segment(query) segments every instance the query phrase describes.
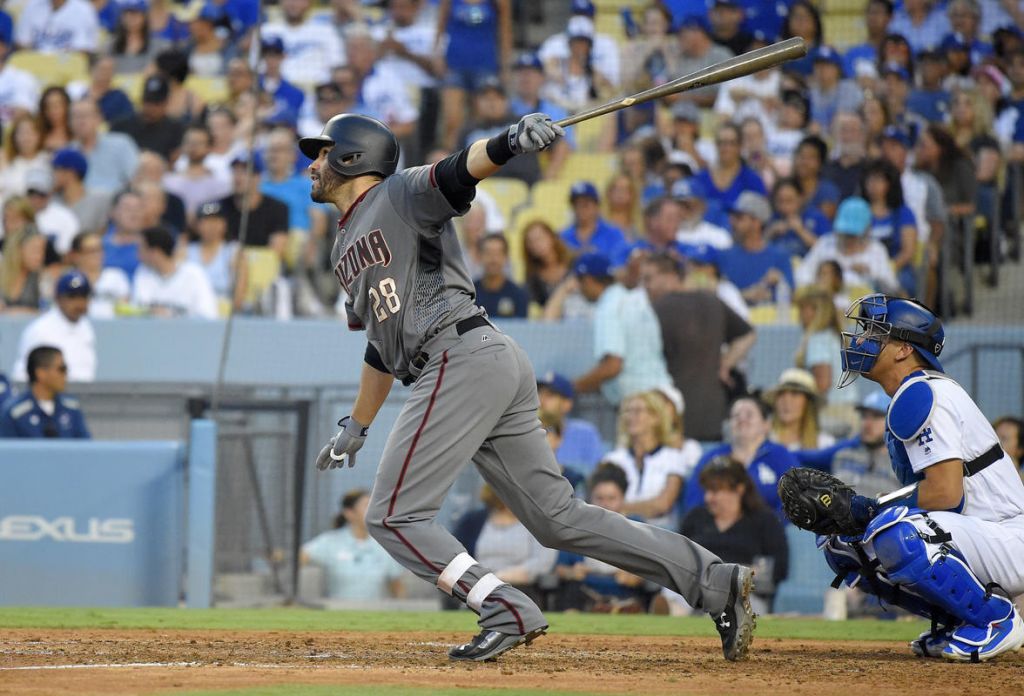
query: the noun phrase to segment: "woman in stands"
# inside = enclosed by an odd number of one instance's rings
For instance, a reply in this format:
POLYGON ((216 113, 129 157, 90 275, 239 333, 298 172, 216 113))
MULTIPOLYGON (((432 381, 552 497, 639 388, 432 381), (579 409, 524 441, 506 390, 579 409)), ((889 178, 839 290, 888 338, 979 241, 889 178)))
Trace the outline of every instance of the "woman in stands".
MULTIPOLYGON (((807 0, 798 0, 791 5, 783 25, 782 38, 802 37, 806 42, 808 47, 808 54, 803 58, 792 61, 786 66, 787 70, 796 72, 805 77, 809 77, 813 71, 813 60, 816 50, 823 40, 823 29, 820 14, 816 6, 807 0)), ((765 2, 765 7, 770 5, 765 2)))
POLYGON ((797 147, 793 159, 792 177, 799 183, 805 207, 818 209, 830 222, 835 216, 840 197, 839 189, 834 183, 822 176, 823 169, 827 160, 828 152, 827 144, 819 137, 812 135, 804 138, 797 147))
POLYGON ((988 220, 992 220, 999 195, 999 184, 998 179, 1003 163, 1000 143, 993 135, 993 108, 979 89, 957 89, 952 92, 950 111, 950 127, 957 145, 971 157, 976 175, 977 187, 975 201, 978 211, 988 220))
POLYGON ((892 164, 884 160, 876 160, 866 164, 861 181, 861 189, 871 208, 871 225, 868 232, 870 237, 879 241, 886 247, 894 270, 904 291, 913 297, 917 284, 914 263, 917 247, 917 223, 913 212, 905 205, 900 174, 892 164))
POLYGON ((831 224, 822 212, 813 206, 803 207, 804 198, 797 179, 787 178, 778 181, 773 188, 771 197, 773 212, 773 217, 765 229, 765 237, 773 244, 782 247, 789 256, 803 257, 819 238, 831 230, 831 224))
POLYGON ((325 570, 327 578, 327 598, 337 600, 379 600, 391 597, 402 598, 405 593, 401 578, 404 571, 369 534, 364 521, 370 495, 366 490, 358 489, 347 492, 341 499, 341 509, 335 520, 334 529, 320 534, 301 547, 301 562, 317 564, 325 570))
POLYGON ((116 29, 110 41, 107 52, 114 57, 116 74, 133 74, 143 72, 156 52, 156 43, 151 33, 146 12, 148 4, 143 0, 131 0, 121 3, 116 29))
POLYGON ((627 397, 621 402, 618 431, 618 447, 603 459, 620 467, 626 472, 628 484, 624 514, 637 516, 652 524, 673 529, 678 521, 674 517, 674 508, 683 486, 699 459, 699 448, 688 447, 685 451, 673 447, 672 412, 664 398, 654 392, 642 392, 627 397))
POLYGON ((639 224, 641 209, 639 193, 630 177, 623 173, 619 173, 612 177, 605 189, 605 201, 604 218, 610 223, 624 232, 629 239, 639 239, 639 224))
POLYGON ((715 135, 715 143, 717 154, 717 162, 712 166, 699 172, 695 177, 707 193, 707 211, 706 218, 727 214, 743 191, 751 190, 766 196, 767 191, 761 177, 744 162, 741 156, 742 140, 739 126, 728 121, 719 126, 715 135))
POLYGON ((567 278, 571 256, 569 249, 548 223, 537 218, 527 224, 523 233, 523 257, 525 264, 525 279, 531 302, 544 307, 548 302, 557 287, 567 278))
MULTIPOLYGON (((798 310, 798 319, 802 329, 801 341, 795 356, 795 366, 808 371, 813 375, 817 392, 827 402, 856 400, 855 392, 848 397, 843 395, 854 390, 839 391, 834 388, 842 371, 840 354, 841 334, 840 315, 835 305, 833 293, 819 285, 809 285, 798 289, 794 296, 794 302, 798 310)), ((841 269, 838 276, 841 283, 841 269)))
POLYGON ((699 478, 700 472, 716 457, 724 455, 742 463, 746 468, 765 503, 783 520, 783 515, 777 489, 778 480, 784 472, 798 465, 795 456, 783 446, 769 440, 771 425, 771 406, 760 398, 759 394, 749 394, 736 399, 731 406, 729 416, 727 442, 706 452, 687 486, 684 499, 684 512, 703 504, 704 491, 699 478))
POLYGON ((732 458, 724 456, 712 460, 700 473, 699 482, 704 491, 703 504, 689 511, 685 517, 680 528, 681 533, 703 545, 725 561, 745 564, 757 569, 754 594, 751 599, 755 611, 760 614, 770 613, 776 588, 788 575, 789 553, 783 525, 765 504, 744 465, 732 458))
POLYGON ((791 451, 811 449, 820 449, 834 444, 834 438, 820 428, 818 411, 820 400, 814 376, 808 371, 798 368, 788 368, 781 374, 778 384, 765 395, 773 408, 771 440, 782 445, 791 451))
POLYGON ((25 198, 15 197, 7 200, 3 209, 5 235, 3 246, 3 260, 0 269, 0 306, 4 313, 35 313, 39 311, 43 297, 43 271, 47 240, 34 227, 34 210, 25 198))
POLYGON ((0 199, 6 199, 12 196, 23 196, 26 192, 26 174, 31 169, 50 169, 51 154, 43 150, 43 135, 37 120, 29 114, 22 114, 15 118, 8 132, 3 151, 3 165, 0 169, 0 199))
POLYGON ((72 139, 69 119, 70 113, 70 97, 63 87, 51 86, 44 90, 40 98, 40 103, 38 111, 42 130, 43 148, 51 153, 68 146, 72 139))

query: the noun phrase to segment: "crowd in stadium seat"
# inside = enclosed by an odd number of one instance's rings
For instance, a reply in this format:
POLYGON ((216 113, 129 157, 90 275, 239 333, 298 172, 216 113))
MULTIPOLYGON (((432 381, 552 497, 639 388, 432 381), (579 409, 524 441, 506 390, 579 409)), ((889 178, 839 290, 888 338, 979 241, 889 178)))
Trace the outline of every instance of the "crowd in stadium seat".
MULTIPOLYGON (((26 331, 13 377, 22 382, 30 349, 50 344, 60 347, 72 381, 92 380, 97 360, 90 318, 123 320, 142 315, 212 318, 233 312, 272 317, 336 317, 343 304, 330 256, 339 211, 310 202, 306 160, 295 147, 296 135, 315 135, 336 112, 358 111, 386 121, 402 142, 402 166, 431 163, 535 110, 559 119, 621 94, 637 92, 781 38, 804 37, 810 54, 779 67, 581 123, 548 152, 520 157, 480 186, 473 208, 456 223, 479 299, 494 320, 591 321, 594 345, 579 347, 579 376, 546 375, 540 380, 541 416, 566 477, 596 504, 714 539, 739 524, 769 535, 758 500, 778 514, 777 477, 798 461, 839 473, 864 489, 891 484, 880 440, 882 396, 836 390, 841 316, 851 298, 874 290, 921 297, 947 317, 965 312, 974 259, 1020 254, 1015 214, 1024 148, 1024 4, 991 0, 866 0, 857 2, 729 0, 651 2, 466 0, 282 0, 261 6, 254 0, 23 0, 0 10, 1 205, 0 314, 39 314, 26 331), (802 334, 791 368, 766 395, 749 396, 743 370, 761 324, 798 323, 802 334), (620 413, 617 450, 592 425, 572 416, 575 397, 595 391, 620 413), (89 310, 79 307, 83 279, 89 310), (698 444, 722 442, 702 454, 698 444)), ((544 574, 576 585, 557 600, 567 607, 649 607, 655 592, 584 558, 526 558, 536 550, 517 537, 519 557, 493 560, 515 570, 515 582, 545 593, 544 574)), ((776 534, 759 546, 719 538, 745 562, 772 557, 768 577, 785 577, 785 547, 776 534)), ((463 521, 484 538, 522 536, 509 512, 493 506, 488 515, 463 521)), ((997 423, 1006 450, 1021 461, 1022 421, 1008 416, 997 423)), ((348 547, 363 538, 353 522, 348 547)))

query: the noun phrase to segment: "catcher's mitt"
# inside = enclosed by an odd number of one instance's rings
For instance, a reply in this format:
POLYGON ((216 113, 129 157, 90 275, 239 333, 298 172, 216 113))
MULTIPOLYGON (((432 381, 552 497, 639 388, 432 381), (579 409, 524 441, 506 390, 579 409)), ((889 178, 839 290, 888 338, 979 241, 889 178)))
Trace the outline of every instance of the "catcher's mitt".
POLYGON ((853 535, 861 534, 865 527, 855 520, 852 510, 853 489, 838 478, 816 469, 808 468, 794 468, 784 473, 778 482, 778 492, 786 515, 797 527, 820 534, 830 535, 834 534, 853 535))

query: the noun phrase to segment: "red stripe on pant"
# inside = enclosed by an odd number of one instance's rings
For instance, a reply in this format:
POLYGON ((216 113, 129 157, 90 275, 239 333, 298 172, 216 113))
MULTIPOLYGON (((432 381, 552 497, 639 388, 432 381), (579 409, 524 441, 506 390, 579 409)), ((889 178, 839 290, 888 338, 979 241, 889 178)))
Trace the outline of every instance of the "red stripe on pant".
MULTIPOLYGON (((383 519, 383 526, 392 532, 420 561, 439 576, 443 571, 424 556, 401 534, 399 530, 390 526, 387 521, 393 513, 400 489, 421 435, 427 424, 442 384, 448 361, 447 350, 443 354, 438 376, 423 418, 412 440, 390 500, 387 516, 383 519)), ((512 604, 503 599, 495 599, 505 606, 515 618, 520 635, 525 633, 524 625, 518 612, 512 604)), ((457 584, 468 594, 470 587, 460 580, 457 584)))

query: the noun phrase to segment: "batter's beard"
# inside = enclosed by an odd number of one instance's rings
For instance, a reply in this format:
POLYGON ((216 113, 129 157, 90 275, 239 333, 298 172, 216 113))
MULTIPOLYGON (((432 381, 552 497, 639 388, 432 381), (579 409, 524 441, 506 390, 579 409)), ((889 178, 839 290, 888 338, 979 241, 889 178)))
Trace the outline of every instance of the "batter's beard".
POLYGON ((327 166, 320 170, 318 177, 319 181, 313 181, 310 194, 311 200, 317 203, 332 203, 334 194, 337 190, 344 182, 344 178, 338 175, 327 166))

